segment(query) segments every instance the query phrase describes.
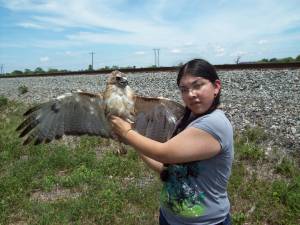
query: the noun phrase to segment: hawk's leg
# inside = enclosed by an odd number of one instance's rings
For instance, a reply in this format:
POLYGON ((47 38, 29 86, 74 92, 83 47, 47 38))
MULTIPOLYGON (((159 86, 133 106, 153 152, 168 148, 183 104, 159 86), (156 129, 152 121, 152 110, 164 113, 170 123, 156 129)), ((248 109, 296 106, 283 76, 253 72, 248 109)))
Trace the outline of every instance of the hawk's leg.
POLYGON ((109 139, 104 139, 103 144, 107 146, 111 149, 114 154, 119 155, 123 155, 127 154, 127 152, 126 145, 122 143, 117 140, 109 139))
POLYGON ((126 145, 120 142, 119 141, 117 148, 116 147, 116 152, 114 152, 118 155, 123 155, 127 154, 127 150, 126 145))

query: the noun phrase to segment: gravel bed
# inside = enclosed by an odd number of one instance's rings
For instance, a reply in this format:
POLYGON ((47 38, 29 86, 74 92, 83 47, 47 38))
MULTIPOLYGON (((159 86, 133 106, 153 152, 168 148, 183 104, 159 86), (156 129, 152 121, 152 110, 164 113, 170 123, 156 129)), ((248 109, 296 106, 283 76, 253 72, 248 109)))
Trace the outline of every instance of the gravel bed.
MULTIPOLYGON (((264 128, 272 138, 271 146, 279 146, 286 151, 295 151, 300 152, 300 109, 299 105, 300 99, 300 69, 283 69, 277 70, 265 69, 263 70, 238 70, 228 71, 222 70, 218 71, 222 84, 222 104, 236 131, 241 131, 247 126, 254 126, 258 125, 264 128)), ((90 92, 96 92, 104 90, 107 75, 85 75, 61 77, 44 77, 12 78, 0 79, 0 94, 14 100, 22 101, 29 104, 33 103, 46 101, 63 93, 78 89, 90 92), (18 88, 23 85, 28 86, 28 92, 24 94, 20 94, 18 88)), ((180 95, 176 83, 177 72, 164 72, 154 73, 128 73, 127 75, 131 86, 139 95, 152 96, 161 96, 181 102, 180 95)))

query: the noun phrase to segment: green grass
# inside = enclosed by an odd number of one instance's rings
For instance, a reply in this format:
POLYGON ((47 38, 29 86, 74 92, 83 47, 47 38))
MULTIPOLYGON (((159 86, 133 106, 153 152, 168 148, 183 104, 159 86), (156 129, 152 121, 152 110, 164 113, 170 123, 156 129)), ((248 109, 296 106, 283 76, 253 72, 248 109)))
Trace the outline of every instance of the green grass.
POLYGON ((263 148, 264 141, 268 139, 267 134, 260 128, 249 128, 235 137, 235 159, 233 165, 233 170, 229 185, 229 193, 232 206, 233 218, 234 224, 242 225, 246 223, 251 224, 262 224, 295 225, 300 223, 300 170, 296 163, 297 159, 293 159, 281 153, 275 149, 272 152, 272 157, 267 157, 263 148))
MULTIPOLYGON (((22 119, 21 115, 25 110, 24 106, 0 97, 0 224, 116 224, 158 224, 159 195, 161 184, 157 176, 144 165, 133 150, 128 147, 129 153, 124 156, 115 155, 112 150, 101 139, 93 137, 83 137, 76 141, 75 147, 71 147, 63 142, 56 142, 46 145, 32 146, 22 146, 21 141, 17 136, 15 129, 22 119)), ((279 153, 271 159, 265 156, 263 144, 268 137, 261 129, 257 128, 249 129, 235 137, 235 159, 229 185, 229 193, 232 206, 232 215, 234 224, 299 224, 300 218, 300 182, 299 167, 289 156, 281 157, 279 153)))

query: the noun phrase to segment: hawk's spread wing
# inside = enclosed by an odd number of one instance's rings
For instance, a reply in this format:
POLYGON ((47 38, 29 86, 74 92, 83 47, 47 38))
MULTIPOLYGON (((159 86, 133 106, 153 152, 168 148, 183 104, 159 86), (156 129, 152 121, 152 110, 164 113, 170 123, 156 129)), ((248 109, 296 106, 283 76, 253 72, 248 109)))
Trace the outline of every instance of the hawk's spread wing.
POLYGON ((171 136, 174 130, 178 120, 183 116, 184 111, 184 107, 180 104, 174 101, 168 99, 162 98, 152 98, 146 97, 136 96, 135 104, 136 116, 135 129, 140 133, 152 139, 160 142, 164 142, 168 140, 171 136))
POLYGON ((43 142, 47 143, 54 139, 61 138, 63 134, 70 135, 80 135, 84 134, 95 135, 106 137, 110 137, 110 126, 104 114, 103 101, 102 96, 89 93, 79 92, 74 93, 70 93, 60 96, 53 100, 36 106, 25 112, 26 120, 16 129, 21 131, 20 137, 27 135, 27 137, 23 144, 27 144, 34 140, 35 145, 43 142))

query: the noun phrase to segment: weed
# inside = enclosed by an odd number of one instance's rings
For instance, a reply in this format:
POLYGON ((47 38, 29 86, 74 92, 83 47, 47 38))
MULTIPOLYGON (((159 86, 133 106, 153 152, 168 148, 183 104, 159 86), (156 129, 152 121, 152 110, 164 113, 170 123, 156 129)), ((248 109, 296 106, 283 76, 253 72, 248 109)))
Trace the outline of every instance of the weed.
POLYGON ((4 96, 0 96, 0 108, 6 106, 8 103, 8 99, 4 96))
POLYGON ((257 161, 264 158, 264 153, 262 149, 257 146, 256 146, 252 144, 244 144, 237 148, 236 147, 237 156, 238 156, 240 160, 251 160, 256 162, 257 161))
POLYGON ((294 161, 288 158, 289 157, 284 157, 280 163, 275 168, 275 170, 276 172, 288 177, 292 177, 296 175, 298 171, 294 161))
POLYGON ((267 134, 262 128, 258 127, 246 127, 244 131, 236 136, 236 140, 237 142, 242 144, 246 143, 250 143, 259 144, 264 142, 268 138, 267 134))
POLYGON ((246 216, 245 214, 241 212, 242 213, 234 213, 232 216, 232 220, 233 224, 238 225, 243 225, 245 221, 246 217, 246 216))
POLYGON ((18 87, 18 91, 20 95, 27 93, 29 91, 27 86, 25 85, 21 85, 18 87))

